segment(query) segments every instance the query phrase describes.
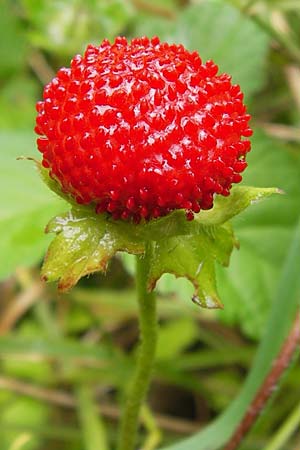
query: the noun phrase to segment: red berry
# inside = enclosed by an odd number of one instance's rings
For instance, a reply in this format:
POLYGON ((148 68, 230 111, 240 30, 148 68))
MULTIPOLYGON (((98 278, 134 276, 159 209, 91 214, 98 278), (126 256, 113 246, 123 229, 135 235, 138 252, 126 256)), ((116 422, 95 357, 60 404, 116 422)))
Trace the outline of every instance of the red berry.
POLYGON ((203 64, 197 52, 190 53, 183 46, 160 43, 156 37, 151 40, 147 38, 134 39, 129 44, 125 38, 118 37, 113 45, 106 40, 98 47, 89 44, 83 57, 78 55, 73 58, 70 68, 62 68, 44 90, 43 100, 37 103, 36 131, 39 135, 38 147, 43 156, 43 166, 49 168, 50 174, 61 186, 63 191, 69 193, 79 204, 93 204, 97 213, 107 212, 117 219, 140 221, 164 216, 175 209, 185 209, 188 221, 193 219, 193 213, 212 208, 214 194, 228 195, 232 184, 241 181, 241 173, 246 166, 245 155, 250 149, 250 140, 243 140, 243 136, 249 137, 252 132, 248 124, 250 117, 246 112, 239 86, 231 84, 229 74, 217 75, 218 67, 211 61, 203 64))

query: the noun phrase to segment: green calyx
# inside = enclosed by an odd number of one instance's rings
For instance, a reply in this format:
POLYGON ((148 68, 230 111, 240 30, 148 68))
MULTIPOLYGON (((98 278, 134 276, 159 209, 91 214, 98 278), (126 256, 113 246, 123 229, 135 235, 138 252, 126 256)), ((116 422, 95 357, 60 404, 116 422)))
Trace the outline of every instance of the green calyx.
MULTIPOLYGON (((280 191, 276 188, 258 188, 242 186, 234 186, 229 197, 216 196, 213 209, 196 214, 194 221, 187 221, 183 210, 178 210, 162 218, 139 224, 113 220, 108 214, 96 214, 91 207, 81 207, 73 203, 71 211, 51 220, 45 231, 55 233, 56 236, 50 245, 42 269, 42 278, 47 281, 58 281, 59 291, 66 291, 73 287, 81 277, 99 271, 106 271, 109 260, 119 251, 139 255, 143 254, 147 242, 150 256, 150 270, 147 282, 149 291, 153 290, 160 277, 165 273, 171 273, 178 277, 185 277, 193 283, 195 290, 193 301, 205 308, 222 308, 217 292, 215 269, 215 262, 228 267, 233 248, 238 246, 232 227, 229 221, 252 204, 280 191)), ((47 171, 38 166, 44 182, 58 195, 62 195, 57 183, 49 177, 47 171)))

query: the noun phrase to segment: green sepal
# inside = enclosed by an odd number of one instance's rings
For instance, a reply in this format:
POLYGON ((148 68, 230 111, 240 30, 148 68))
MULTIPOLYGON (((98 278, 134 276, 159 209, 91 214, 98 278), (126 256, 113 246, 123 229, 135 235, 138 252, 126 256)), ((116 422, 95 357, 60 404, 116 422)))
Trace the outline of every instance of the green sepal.
POLYGON ((197 222, 207 225, 219 225, 228 221, 242 212, 251 205, 255 204, 268 197, 274 194, 283 194, 283 191, 277 188, 261 188, 246 186, 235 186, 231 189, 229 197, 217 196, 214 202, 214 207, 210 210, 200 212, 197 216, 197 222))
MULTIPOLYGON (((279 188, 260 188, 244 186, 234 186, 231 190, 230 196, 226 197, 220 196, 216 196, 213 208, 195 215, 194 221, 186 221, 186 215, 184 210, 177 210, 167 216, 138 225, 126 222, 122 222, 121 228, 126 229, 128 233, 133 234, 141 239, 148 240, 153 240, 153 236, 158 236, 159 238, 170 237, 180 235, 190 235, 202 233, 203 226, 210 225, 219 225, 229 220, 240 213, 250 205, 262 200, 273 194, 283 193, 279 188)), ((95 208, 94 204, 79 206, 71 196, 63 192, 58 182, 49 176, 49 171, 42 166, 40 162, 34 160, 43 182, 56 194, 65 200, 78 210, 87 211, 88 214, 94 212, 95 208)))
POLYGON ((228 266, 231 253, 236 242, 234 237, 232 228, 228 222, 220 226, 211 226, 203 227, 202 234, 177 236, 154 242, 152 246, 150 264, 150 271, 148 283, 149 290, 154 288, 159 278, 166 272, 174 274, 177 277, 185 277, 193 283, 195 290, 193 297, 193 301, 203 307, 210 308, 221 308, 223 307, 217 293, 215 266, 216 261, 224 266, 228 266))
POLYGON ((148 282, 149 291, 154 289, 157 281, 165 273, 171 273, 178 277, 185 277, 193 283, 195 290, 193 301, 207 308, 218 308, 223 307, 217 295, 215 268, 216 261, 227 267, 234 246, 238 246, 231 226, 228 221, 252 204, 280 191, 275 188, 257 188, 241 186, 234 186, 229 197, 216 196, 213 209, 196 214, 193 221, 186 221, 185 211, 178 210, 162 218, 139 224, 113 220, 109 214, 95 214, 94 205, 78 206, 73 199, 63 193, 58 183, 50 177, 47 170, 37 163, 42 178, 51 190, 71 203, 73 207, 70 212, 54 218, 45 230, 57 235, 49 247, 42 270, 42 278, 48 281, 58 281, 59 290, 66 291, 76 284, 81 277, 97 271, 105 271, 109 260, 119 251, 135 254, 144 254, 146 242, 151 242, 151 266, 148 282))
MULTIPOLYGON (((55 179, 50 176, 49 171, 49 170, 42 166, 42 164, 38 161, 34 160, 38 171, 43 182, 47 185, 50 190, 63 199, 75 207, 78 207, 78 204, 72 196, 67 194, 63 192, 60 185, 55 179)), ((82 210, 87 208, 82 206, 82 210)))
POLYGON ((42 278, 46 281, 55 281, 59 280, 58 287, 60 291, 67 291, 77 283, 80 278, 97 271, 106 271, 108 261, 114 256, 117 251, 125 251, 129 253, 140 254, 144 252, 144 243, 131 235, 123 232, 117 223, 112 223, 106 216, 89 213, 85 210, 78 209, 74 209, 62 216, 58 216, 51 221, 46 228, 46 232, 53 232, 57 235, 50 245, 46 255, 42 270, 42 278))
POLYGON ((192 222, 187 222, 182 211, 177 211, 166 217, 148 224, 152 229, 153 235, 159 236, 159 224, 163 233, 168 233, 164 239, 157 240, 152 244, 152 249, 149 279, 149 289, 153 289, 161 276, 165 273, 171 273, 178 277, 185 277, 193 283, 195 290, 193 301, 203 307, 210 308, 223 308, 222 304, 218 296, 216 283, 215 262, 228 267, 233 248, 239 246, 238 242, 235 237, 229 220, 240 213, 250 205, 259 201, 275 193, 281 193, 277 188, 257 188, 241 186, 232 187, 231 193, 229 197, 216 196, 213 209, 206 211, 201 211, 192 222))

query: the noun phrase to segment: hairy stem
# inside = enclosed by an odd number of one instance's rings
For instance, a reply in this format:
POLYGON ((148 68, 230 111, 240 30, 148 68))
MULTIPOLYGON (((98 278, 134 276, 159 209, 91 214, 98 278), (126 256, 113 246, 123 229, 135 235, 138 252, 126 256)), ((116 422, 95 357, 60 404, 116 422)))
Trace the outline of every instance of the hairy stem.
POLYGON ((295 352, 299 346, 300 342, 300 313, 298 312, 293 325, 283 345, 277 358, 276 358, 270 371, 249 407, 238 427, 228 443, 224 448, 224 450, 236 450, 241 442, 250 430, 264 407, 274 391, 279 381, 285 370, 290 364, 295 352))
POLYGON ((147 277, 149 270, 149 261, 148 248, 146 248, 145 256, 137 256, 137 269, 136 278, 138 298, 139 310, 140 346, 139 350, 136 370, 130 387, 122 418, 118 444, 118 450, 133 450, 135 445, 138 426, 140 409, 146 395, 149 385, 155 354, 157 338, 157 327, 156 304, 154 293, 147 292, 147 277))

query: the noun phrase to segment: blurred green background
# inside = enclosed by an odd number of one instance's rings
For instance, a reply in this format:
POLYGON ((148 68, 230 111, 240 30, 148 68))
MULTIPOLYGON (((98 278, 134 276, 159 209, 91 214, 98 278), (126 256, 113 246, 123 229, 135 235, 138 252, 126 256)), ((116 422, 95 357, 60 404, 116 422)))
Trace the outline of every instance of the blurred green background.
MULTIPOLYGON (((165 275, 158 284, 160 329, 158 356, 147 409, 143 412, 142 449, 147 450, 179 441, 209 423, 225 409, 237 394, 252 363, 255 351, 262 337, 300 212, 300 0, 190 0, 0 0, 0 199, 0 450, 97 450, 97 440, 104 430, 113 447, 121 400, 133 370, 138 336, 134 287, 134 263, 131 257, 121 255, 112 262, 107 277, 96 275, 82 281, 67 295, 58 295, 54 286, 40 284, 39 267, 50 238, 42 232, 48 220, 68 207, 42 185, 31 162, 15 159, 20 156, 39 157, 35 147, 34 125, 36 101, 41 97, 43 88, 61 65, 67 65, 74 54, 83 52, 86 45, 117 36, 157 35, 163 40, 184 44, 189 49, 199 51, 202 59, 214 59, 222 71, 228 71, 244 90, 254 129, 253 145, 243 183, 258 186, 279 186, 286 194, 252 207, 235 222, 236 233, 242 247, 233 254, 230 269, 218 269, 219 292, 225 306, 222 312, 202 311, 190 301, 192 288, 187 281, 165 275)), ((285 378, 275 399, 240 448, 244 450, 265 449, 272 435, 282 428, 290 412, 298 407, 300 395, 300 365, 296 362, 285 378)), ((281 446, 268 449, 300 449, 299 418, 281 446)))

